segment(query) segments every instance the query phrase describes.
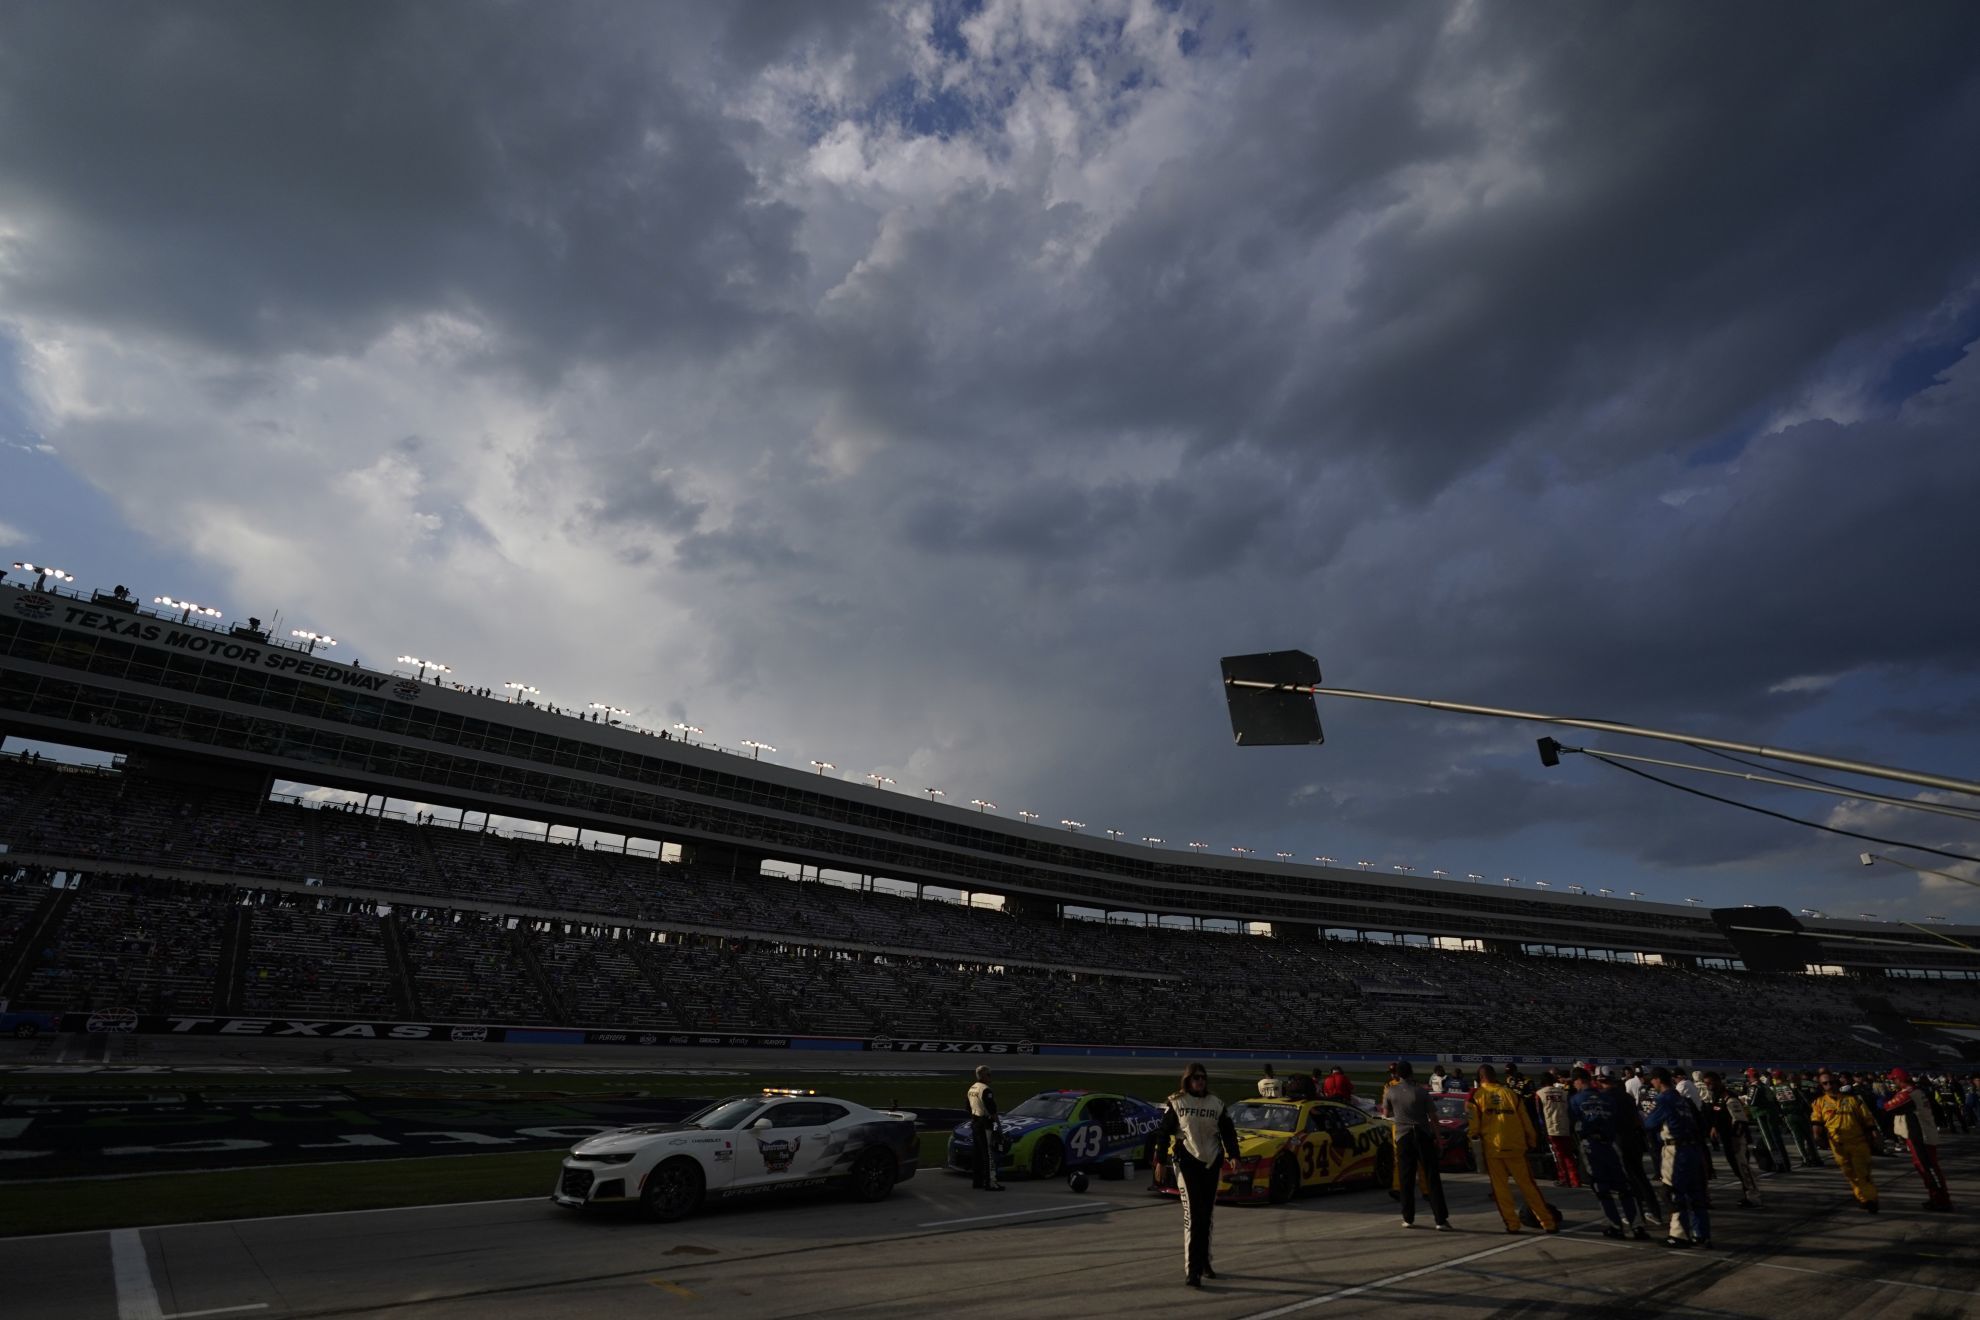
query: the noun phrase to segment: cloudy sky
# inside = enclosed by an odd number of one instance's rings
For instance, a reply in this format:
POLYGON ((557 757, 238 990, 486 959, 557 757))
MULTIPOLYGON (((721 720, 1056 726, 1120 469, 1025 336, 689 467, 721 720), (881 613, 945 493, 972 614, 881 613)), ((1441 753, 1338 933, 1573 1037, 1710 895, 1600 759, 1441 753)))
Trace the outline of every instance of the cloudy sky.
MULTIPOLYGON (((1339 685, 1597 715, 1966 775, 1980 765, 1980 8, 1970 4, 1052 3, 121 4, 13 0, 0 39, 0 551, 338 635, 341 657, 439 656, 469 683, 532 682, 566 705, 602 700, 842 768, 1132 834, 1719 900, 1980 919, 1980 890, 1854 863, 1859 844, 1694 800, 1579 758, 1543 773, 1526 726, 1334 702, 1323 749, 1233 749, 1216 674, 1220 654, 1298 646, 1339 685)), ((1717 782, 1755 802, 1872 833, 1980 856, 1980 826, 1717 782)))

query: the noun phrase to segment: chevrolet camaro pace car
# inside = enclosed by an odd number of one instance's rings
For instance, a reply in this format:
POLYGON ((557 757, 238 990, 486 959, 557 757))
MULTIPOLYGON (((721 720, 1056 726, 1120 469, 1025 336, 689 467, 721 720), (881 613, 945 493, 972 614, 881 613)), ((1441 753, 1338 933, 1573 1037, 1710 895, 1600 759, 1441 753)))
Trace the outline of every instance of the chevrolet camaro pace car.
POLYGON ((1438 1094, 1431 1097, 1437 1131, 1440 1167, 1446 1170, 1475 1171, 1476 1161, 1468 1136, 1468 1092, 1438 1094))
POLYGON ((874 1110, 853 1102, 803 1093, 775 1091, 723 1099, 681 1122, 632 1126, 602 1133, 579 1142, 565 1158, 552 1200, 574 1208, 613 1204, 638 1204, 652 1218, 669 1222, 691 1214, 707 1199, 744 1197, 804 1188, 840 1186, 862 1201, 879 1201, 918 1170, 918 1147, 913 1114, 874 1110))
MULTIPOLYGON (((1162 1107, 1131 1096, 1081 1090, 1057 1090, 1036 1094, 999 1117, 1003 1143, 998 1169, 1047 1179, 1074 1169, 1091 1169, 1114 1177, 1130 1163, 1149 1164, 1153 1133, 1161 1122, 1162 1107)), ((973 1172, 974 1140, 972 1124, 966 1121, 955 1126, 946 1151, 949 1169, 973 1172)))
MULTIPOLYGON (((1219 1202, 1284 1202, 1302 1191, 1359 1186, 1389 1187, 1393 1174, 1394 1149, 1391 1123, 1348 1103, 1325 1100, 1305 1101, 1249 1100, 1230 1105, 1229 1112, 1240 1141, 1240 1159, 1225 1162, 1218 1192, 1219 1202)), ((1155 1190, 1170 1195, 1179 1195, 1172 1165, 1165 1164, 1155 1190)))

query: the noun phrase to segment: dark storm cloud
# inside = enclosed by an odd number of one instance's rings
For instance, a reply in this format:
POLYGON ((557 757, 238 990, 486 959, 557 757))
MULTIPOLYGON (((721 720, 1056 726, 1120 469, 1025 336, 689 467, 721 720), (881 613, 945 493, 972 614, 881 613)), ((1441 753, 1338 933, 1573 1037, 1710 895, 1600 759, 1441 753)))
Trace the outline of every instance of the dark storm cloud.
POLYGON ((793 247, 794 212, 760 197, 718 114, 686 95, 665 62, 678 38, 659 10, 445 4, 289 6, 239 4, 14 6, 0 51, 0 169, 16 226, 5 286, 12 307, 197 338, 242 354, 357 349, 397 319, 440 311, 485 321, 497 336, 491 354, 521 353, 539 367, 656 344, 710 351, 749 331, 783 297, 802 264, 793 247))

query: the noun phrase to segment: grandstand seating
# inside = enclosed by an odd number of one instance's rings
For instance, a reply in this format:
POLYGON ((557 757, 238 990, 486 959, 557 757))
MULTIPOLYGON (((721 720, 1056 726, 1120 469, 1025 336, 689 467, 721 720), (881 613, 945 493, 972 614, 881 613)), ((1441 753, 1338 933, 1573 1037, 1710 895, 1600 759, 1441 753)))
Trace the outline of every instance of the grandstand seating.
MULTIPOLYGON (((229 1002, 244 1011, 372 1018, 415 1011, 427 1020, 1291 1049, 1314 1054, 1455 1051, 1513 1057, 1621 1050, 1649 1057, 1896 1059, 1906 1047, 1866 1031, 1862 978, 1786 977, 1567 958, 1515 957, 1366 942, 1302 944, 1240 935, 1047 919, 598 851, 105 773, 77 773, 0 761, 0 820, 14 849, 100 862, 11 987, 22 1007, 207 1011, 229 1002), (245 956, 223 969, 221 953, 230 914, 247 911, 245 956), (337 897, 264 884, 308 879, 345 892, 337 897), (178 872, 181 880, 116 879, 119 872, 178 872)), ((1905 1013, 1971 1021, 1980 1016, 1980 983, 1879 978, 1871 988, 1905 1013)), ((24 925, 47 889, 25 871, 0 886, 0 954, 23 955, 24 925)))

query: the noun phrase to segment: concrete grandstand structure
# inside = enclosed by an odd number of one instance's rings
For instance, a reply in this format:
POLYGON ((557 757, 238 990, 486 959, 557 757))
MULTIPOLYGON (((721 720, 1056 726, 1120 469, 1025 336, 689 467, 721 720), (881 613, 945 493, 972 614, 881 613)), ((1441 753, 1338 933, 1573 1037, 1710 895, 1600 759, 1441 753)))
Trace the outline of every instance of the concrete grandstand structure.
POLYGON ((1819 962, 1844 976, 1773 978, 1739 974, 1736 952, 1704 910, 1557 891, 1540 894, 1447 880, 1205 855, 1078 835, 828 778, 659 734, 327 659, 249 626, 209 627, 139 608, 127 592, 74 594, 0 582, 0 734, 121 754, 114 773, 12 765, 0 777, 0 836, 18 873, 88 872, 91 886, 45 898, 0 890, 0 989, 22 1002, 71 1009, 127 1001, 147 1011, 396 1014, 442 1020, 1345 1050, 1423 1049, 1433 1036, 1474 1048, 1549 1055, 1593 1048, 1587 1022, 1559 1012, 1600 999, 1616 1049, 1724 1058, 1762 1050, 1875 1058, 1902 1051, 1858 1030, 1910 1017, 1974 1019, 1980 960, 1927 932, 1876 922, 1811 921, 1819 962), (308 784, 675 845, 677 863, 282 802, 278 784, 308 784), (999 912, 763 878, 778 864, 1001 898, 999 912), (1183 982, 1213 986, 1242 1024, 1225 1040, 1174 1040, 1183 982), (1273 938, 1065 921, 1069 910, 1269 927, 1273 938), (1649 1000, 1674 994, 1691 1006, 1689 1035, 1658 1034, 1649 1000), (1355 1000, 1356 1023, 1329 1022, 1318 995, 1355 1000), (1488 1009, 1531 1001, 1518 1026, 1492 1026, 1488 1009), (1628 962, 1530 955, 1613 951, 1628 962), (143 927, 142 950, 115 946, 143 927))

